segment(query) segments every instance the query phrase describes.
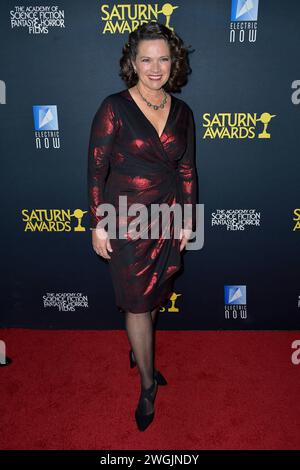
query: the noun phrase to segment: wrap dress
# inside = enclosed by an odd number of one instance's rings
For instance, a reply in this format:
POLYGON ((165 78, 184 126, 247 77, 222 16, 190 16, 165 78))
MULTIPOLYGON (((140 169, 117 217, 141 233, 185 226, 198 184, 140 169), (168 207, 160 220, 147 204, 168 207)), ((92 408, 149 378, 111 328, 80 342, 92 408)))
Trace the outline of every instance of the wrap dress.
POLYGON ((190 204, 193 214, 182 223, 182 227, 196 229, 196 202, 195 129, 192 110, 187 103, 171 94, 171 102, 168 117, 161 136, 150 121, 142 111, 126 88, 104 98, 94 116, 91 127, 88 154, 88 189, 90 228, 94 230, 107 214, 97 211, 97 207, 105 202, 111 204, 115 207, 116 225, 123 228, 123 237, 117 229, 116 236, 109 239, 114 252, 108 252, 111 258, 108 262, 114 289, 117 308, 121 311, 129 311, 133 313, 142 313, 164 305, 168 301, 173 290, 174 275, 182 266, 179 237, 175 238, 174 217, 170 217, 168 237, 163 235, 161 217, 153 215, 150 219, 150 210, 153 205, 166 203, 170 208, 174 203, 183 208, 183 204, 190 204), (131 236, 131 231, 127 230, 131 222, 137 230, 137 223, 133 223, 139 212, 132 216, 127 209, 133 204, 142 205, 149 217, 148 228, 156 224, 160 227, 159 237, 151 238, 150 231, 147 237, 131 236), (127 215, 123 211, 120 200, 126 201, 127 215))

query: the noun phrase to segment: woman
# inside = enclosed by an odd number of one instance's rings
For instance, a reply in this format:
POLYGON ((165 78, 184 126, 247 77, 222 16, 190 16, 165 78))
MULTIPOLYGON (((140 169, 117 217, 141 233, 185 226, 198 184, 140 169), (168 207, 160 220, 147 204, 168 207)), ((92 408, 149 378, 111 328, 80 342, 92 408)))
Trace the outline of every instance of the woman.
MULTIPOLYGON (((127 85, 126 89, 108 96, 102 102, 93 119, 89 147, 88 171, 89 207, 91 219, 92 242, 95 252, 108 261, 116 297, 116 305, 125 315, 126 330, 132 349, 130 353, 130 365, 137 364, 141 380, 141 391, 135 415, 138 429, 144 431, 154 418, 154 402, 158 385, 168 384, 160 372, 154 369, 154 334, 157 314, 161 306, 168 300, 173 289, 173 275, 181 268, 181 254, 195 226, 196 182, 194 159, 194 125, 192 111, 184 101, 171 95, 167 91, 179 91, 186 81, 189 70, 187 51, 182 41, 176 34, 160 23, 151 22, 140 26, 129 34, 129 39, 123 49, 120 75, 127 85), (156 204, 178 205, 189 204, 193 209, 191 216, 186 218, 178 236, 175 236, 174 217, 169 217, 170 238, 165 237, 160 233, 158 238, 145 238, 133 236, 131 230, 123 232, 127 236, 111 237, 103 224, 105 216, 96 209, 104 203, 111 203, 116 210, 116 224, 119 230, 133 222, 131 215, 120 215, 120 196, 126 197, 127 209, 133 204, 142 204, 150 213, 150 207, 156 204)), ((146 227, 161 225, 158 217, 154 216, 146 227)))

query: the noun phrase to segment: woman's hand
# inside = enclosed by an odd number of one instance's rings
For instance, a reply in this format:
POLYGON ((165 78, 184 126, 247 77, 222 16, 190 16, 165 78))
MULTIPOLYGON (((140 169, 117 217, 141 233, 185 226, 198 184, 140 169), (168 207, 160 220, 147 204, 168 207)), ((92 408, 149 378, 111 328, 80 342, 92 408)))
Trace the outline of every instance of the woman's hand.
POLYGON ((191 235, 192 231, 191 229, 182 229, 181 227, 180 232, 180 241, 181 239, 180 247, 180 251, 182 251, 185 247, 191 235))
POLYGON ((111 247, 110 241, 107 233, 105 229, 103 228, 98 228, 93 230, 92 231, 92 243, 94 251, 99 255, 106 259, 111 259, 111 258, 108 253, 108 251, 112 252, 113 251, 111 247))

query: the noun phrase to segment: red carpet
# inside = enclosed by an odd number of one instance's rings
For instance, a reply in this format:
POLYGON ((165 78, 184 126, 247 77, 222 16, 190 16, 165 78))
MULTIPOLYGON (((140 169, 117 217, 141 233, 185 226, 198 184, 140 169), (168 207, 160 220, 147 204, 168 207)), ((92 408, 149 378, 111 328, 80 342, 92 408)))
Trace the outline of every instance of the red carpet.
POLYGON ((1 339, 6 342, 7 354, 14 362, 9 366, 0 368, 1 388, 1 420, 0 449, 176 449, 300 449, 300 367, 291 362, 291 342, 300 338, 300 331, 281 332, 235 331, 157 331, 157 366, 168 380, 168 386, 159 387, 155 403, 156 415, 154 421, 143 434, 137 430, 134 418, 134 412, 139 395, 139 381, 137 368, 130 370, 128 356, 129 347, 125 331, 50 331, 15 329, 1 330, 1 339))

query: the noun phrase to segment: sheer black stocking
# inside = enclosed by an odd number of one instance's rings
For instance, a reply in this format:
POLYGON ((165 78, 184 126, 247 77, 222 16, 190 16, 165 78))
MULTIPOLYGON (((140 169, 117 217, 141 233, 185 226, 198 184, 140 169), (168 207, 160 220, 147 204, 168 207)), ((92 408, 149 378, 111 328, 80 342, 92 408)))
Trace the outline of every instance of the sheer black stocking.
MULTIPOLYGON (((155 336, 156 331, 157 321, 159 309, 159 306, 151 311, 151 316, 153 328, 153 367, 155 367, 155 353, 156 349, 155 345, 156 335, 155 336)), ((136 361, 135 356, 133 351, 132 353, 132 357, 134 361, 136 361)))
MULTIPOLYGON (((154 379, 153 375, 154 369, 154 364, 153 357, 154 359, 153 348, 154 344, 153 337, 153 321, 151 312, 139 313, 125 312, 125 322, 127 334, 140 374, 141 384, 141 388, 148 389, 153 383, 154 379)), ((144 399, 142 405, 144 415, 153 412, 153 405, 148 399, 144 399)), ((155 396, 157 388, 156 384, 153 393, 153 397, 155 396)))

